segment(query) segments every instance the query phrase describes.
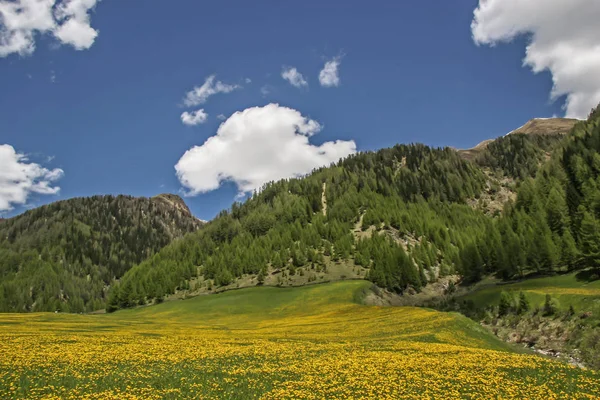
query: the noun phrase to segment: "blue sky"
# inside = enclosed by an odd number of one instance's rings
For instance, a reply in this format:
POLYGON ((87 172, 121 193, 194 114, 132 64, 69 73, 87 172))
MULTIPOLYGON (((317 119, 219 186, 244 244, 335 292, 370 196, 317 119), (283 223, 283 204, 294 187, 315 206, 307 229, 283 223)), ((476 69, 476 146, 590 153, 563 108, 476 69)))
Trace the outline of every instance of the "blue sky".
MULTIPOLYGON (((274 1, 214 1, 174 0, 170 2, 101 0, 88 13, 91 27, 98 32, 92 44, 81 50, 57 35, 35 32, 35 50, 29 54, 9 54, 0 59, 0 143, 12 146, 17 153, 28 156, 20 163, 36 163, 50 171, 60 168, 65 174, 50 184, 61 188, 55 195, 30 191, 24 204, 14 201, 4 215, 14 215, 26 209, 60 199, 98 194, 128 194, 148 197, 164 192, 197 194, 184 198, 196 216, 207 220, 232 203, 242 184, 222 181, 218 189, 205 192, 182 184, 174 169, 186 151, 215 135, 222 121, 217 115, 231 116, 234 112, 275 103, 321 125, 308 140, 316 146, 334 140, 354 141, 358 150, 372 150, 400 143, 420 142, 435 146, 470 147, 485 139, 505 134, 531 118, 564 115, 564 95, 551 102, 552 70, 535 74, 523 63, 527 34, 496 46, 475 45, 471 25, 478 2, 437 0, 426 2, 356 1, 336 2, 308 1, 297 3, 274 1), (211 96, 206 102, 190 108, 183 105, 186 94, 213 74, 216 80, 240 88, 211 96), (319 83, 319 73, 326 63, 338 57, 338 86, 325 87, 319 83), (191 127, 181 123, 181 113, 202 108, 208 115, 205 122, 191 127), (282 78, 283 67, 295 67, 308 83, 298 89, 282 78)), ((217 163, 240 161, 238 157, 225 152, 217 163)), ((246 137, 249 153, 253 144, 270 137, 246 137)), ((238 166, 251 173, 253 164, 238 166)))

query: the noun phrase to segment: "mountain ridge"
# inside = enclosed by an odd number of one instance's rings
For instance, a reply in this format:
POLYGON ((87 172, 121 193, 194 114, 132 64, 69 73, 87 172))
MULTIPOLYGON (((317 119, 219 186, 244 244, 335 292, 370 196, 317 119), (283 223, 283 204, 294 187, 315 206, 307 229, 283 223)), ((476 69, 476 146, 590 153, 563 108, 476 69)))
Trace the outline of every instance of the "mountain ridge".
POLYGON ((99 195, 61 200, 28 211, 0 222, 0 311, 53 311, 57 309, 79 312, 102 308, 108 288, 115 278, 120 278, 127 270, 155 253, 175 239, 197 230, 203 224, 191 212, 180 196, 163 194, 153 198, 127 196, 99 195))
POLYGON ((532 118, 523 125, 504 135, 496 138, 483 140, 473 147, 468 149, 457 149, 456 151, 464 158, 471 161, 475 160, 490 144, 504 137, 511 135, 517 135, 521 134, 528 135, 565 135, 569 133, 577 123, 583 120, 565 118, 532 118))
POLYGON ((499 139, 512 135, 517 135, 521 134, 528 135, 565 135, 569 133, 577 123, 582 122, 582 120, 567 118, 562 118, 555 117, 551 118, 532 118, 523 125, 518 128, 513 130, 506 134, 497 138, 483 140, 473 147, 468 149, 457 149, 458 153, 464 158, 468 160, 473 160, 492 143, 499 139))
MULTIPOLYGON (((326 280, 330 269, 342 279, 364 277, 380 287, 399 293, 415 291, 443 276, 460 275, 465 282, 476 282, 491 272, 506 280, 537 271, 554 272, 576 267, 585 242, 577 226, 571 226, 568 214, 581 198, 572 198, 568 212, 566 196, 576 191, 561 186, 568 181, 562 176, 571 168, 560 156, 565 152, 582 153, 581 142, 596 137, 598 121, 591 118, 587 122, 575 123, 571 134, 512 134, 493 140, 476 160, 468 161, 451 148, 432 148, 421 144, 397 145, 391 148, 356 154, 304 177, 269 183, 244 203, 235 203, 199 231, 166 247, 156 255, 131 269, 111 291, 108 311, 160 302, 170 296, 212 292, 249 285, 289 286, 326 280), (504 184, 516 195, 501 197, 508 200, 505 206, 486 212, 486 202, 495 200, 504 184), (561 176, 560 180, 543 181, 552 175, 561 176), (539 178, 541 187, 532 189, 531 185, 539 178), (532 203, 532 196, 538 200, 534 207, 522 205, 532 203), (340 264, 349 272, 341 272, 340 264)), ((594 159, 586 155, 584 165, 594 159)))

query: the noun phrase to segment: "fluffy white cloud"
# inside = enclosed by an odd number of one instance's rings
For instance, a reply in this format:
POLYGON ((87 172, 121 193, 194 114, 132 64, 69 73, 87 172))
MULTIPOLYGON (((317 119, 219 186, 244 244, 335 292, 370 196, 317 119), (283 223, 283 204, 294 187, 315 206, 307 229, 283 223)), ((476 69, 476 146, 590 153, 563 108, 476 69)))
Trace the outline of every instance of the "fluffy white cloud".
POLYGON ((61 189, 56 186, 52 186, 54 182, 63 176, 63 170, 59 169, 49 170, 35 163, 29 162, 25 155, 17 153, 11 145, 0 145, 0 211, 4 211, 11 210, 14 205, 25 204, 30 194, 34 193, 41 194, 56 194, 61 189))
POLYGON ((224 120, 228 118, 223 114, 219 114, 218 116, 217 114, 217 119, 222 120, 224 120))
POLYGON ((284 67, 281 74, 282 78, 286 80, 295 87, 299 88, 308 86, 308 83, 302 74, 294 67, 284 67))
POLYGON ((181 120, 183 124, 190 126, 194 126, 206 122, 208 115, 202 108, 198 110, 189 112, 183 112, 181 115, 181 120))
POLYGON ((310 143, 308 138, 321 131, 321 125, 317 122, 301 115, 299 111, 274 104, 269 104, 263 107, 254 107, 235 113, 220 125, 216 135, 208 139, 203 145, 193 147, 184 154, 174 168, 182 185, 189 189, 188 193, 192 195, 217 189, 223 181, 232 181, 236 183, 240 192, 248 192, 261 187, 266 182, 308 174, 315 168, 329 164, 356 152, 356 145, 354 141, 342 141, 326 142, 319 146, 310 143))
POLYGON ((221 81, 215 81, 215 75, 210 75, 205 81, 203 85, 195 88, 187 93, 183 103, 189 107, 193 107, 205 103, 210 96, 220 93, 228 93, 241 88, 241 86, 222 83, 221 81))
POLYGON ((86 49, 92 46, 98 34, 90 25, 89 11, 94 8, 98 0, 0 0, 0 57, 4 57, 14 53, 21 55, 31 55, 35 49, 35 38, 36 34, 52 33, 61 43, 70 45, 79 50, 86 49))
POLYGON ((99 32, 90 26, 90 19, 88 11, 96 6, 97 0, 69 0, 62 3, 56 8, 55 16, 58 21, 62 21, 62 24, 55 30, 54 35, 63 43, 72 45, 77 50, 89 49, 93 44, 99 32))
POLYGON ((523 62, 536 73, 547 70, 551 72, 554 85, 551 95, 553 99, 563 95, 567 95, 565 107, 567 117, 584 118, 600 101, 600 0, 481 0, 475 11, 471 27, 474 41, 478 44, 493 45, 500 42, 508 42, 521 35, 530 35, 530 39, 523 62))
POLYGON ((319 74, 319 81, 322 86, 329 87, 335 87, 339 86, 340 82, 339 73, 339 68, 341 61, 341 57, 336 57, 331 60, 326 62, 323 68, 319 74))

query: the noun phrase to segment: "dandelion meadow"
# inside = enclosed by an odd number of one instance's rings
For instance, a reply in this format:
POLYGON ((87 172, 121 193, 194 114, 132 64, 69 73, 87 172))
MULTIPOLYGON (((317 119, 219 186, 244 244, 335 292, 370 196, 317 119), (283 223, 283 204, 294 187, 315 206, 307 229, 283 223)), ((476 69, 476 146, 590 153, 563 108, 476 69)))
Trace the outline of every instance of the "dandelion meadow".
POLYGON ((600 395, 600 374, 534 355, 516 352, 461 315, 407 307, 373 307, 357 304, 356 300, 370 285, 362 280, 285 289, 260 287, 229 292, 104 315, 0 314, 0 398, 57 399, 203 399, 226 398, 255 399, 358 399, 441 398, 450 399, 479 398, 527 398, 531 399, 596 398, 600 395))

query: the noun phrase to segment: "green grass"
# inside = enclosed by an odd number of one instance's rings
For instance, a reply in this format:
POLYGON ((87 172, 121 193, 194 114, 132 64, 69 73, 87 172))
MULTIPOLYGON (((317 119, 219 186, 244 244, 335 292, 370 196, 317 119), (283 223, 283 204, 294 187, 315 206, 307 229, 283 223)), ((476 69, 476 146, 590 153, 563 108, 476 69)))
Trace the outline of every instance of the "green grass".
POLYGON ((346 281, 293 288, 255 287, 101 315, 80 315, 47 313, 27 314, 0 314, 0 398, 43 398, 48 399, 111 398, 168 399, 191 398, 287 399, 296 398, 524 398, 592 397, 600 388, 597 374, 533 355, 517 353, 473 321, 459 314, 412 307, 371 307, 358 304, 371 283, 364 281, 346 281))
POLYGON ((495 284, 488 286, 484 284, 475 289, 475 291, 460 297, 459 300, 470 300, 474 302, 477 307, 484 307, 488 305, 498 305, 501 291, 513 292, 517 293, 522 292, 526 295, 533 307, 542 306, 545 300, 546 294, 550 294, 554 298, 558 300, 560 308, 565 310, 572 306, 578 311, 597 309, 600 305, 600 280, 590 281, 583 279, 578 279, 578 273, 571 273, 569 274, 530 279, 521 282, 509 284, 495 284))
POLYGON ((297 314, 309 314, 319 310, 324 306, 331 305, 352 303, 354 299, 354 292, 368 287, 372 284, 366 281, 344 281, 346 282, 320 284, 298 287, 256 287, 233 290, 211 295, 203 295, 185 300, 172 301, 150 307, 144 307, 131 310, 122 310, 106 318, 141 317, 171 314, 180 318, 186 318, 201 315, 206 320, 227 318, 237 315, 243 315, 247 318, 279 318, 297 314))

